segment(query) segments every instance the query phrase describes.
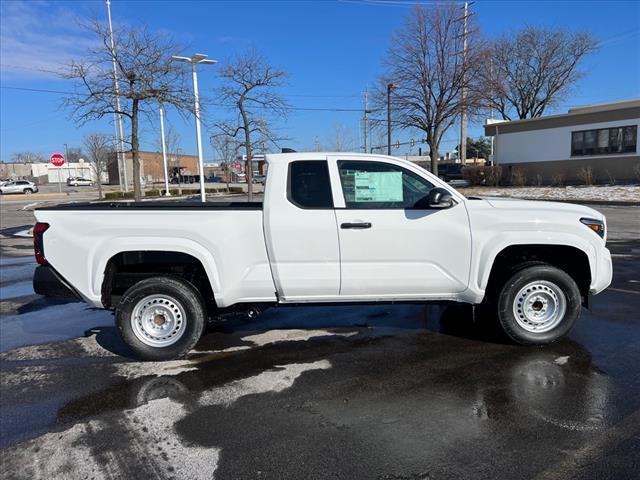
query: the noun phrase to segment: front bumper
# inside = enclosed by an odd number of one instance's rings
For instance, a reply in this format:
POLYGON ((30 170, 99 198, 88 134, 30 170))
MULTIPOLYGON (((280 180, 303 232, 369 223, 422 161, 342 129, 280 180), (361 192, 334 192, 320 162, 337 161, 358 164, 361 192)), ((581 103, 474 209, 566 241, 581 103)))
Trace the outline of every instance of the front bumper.
POLYGON ((613 272, 611 255, 609 250, 604 246, 598 250, 597 255, 596 275, 592 280, 589 293, 595 295, 601 292, 611 284, 613 272))
POLYGON ((48 265, 40 265, 35 270, 33 280, 33 288, 35 293, 41 295, 49 297, 83 299, 70 284, 52 267, 48 265))

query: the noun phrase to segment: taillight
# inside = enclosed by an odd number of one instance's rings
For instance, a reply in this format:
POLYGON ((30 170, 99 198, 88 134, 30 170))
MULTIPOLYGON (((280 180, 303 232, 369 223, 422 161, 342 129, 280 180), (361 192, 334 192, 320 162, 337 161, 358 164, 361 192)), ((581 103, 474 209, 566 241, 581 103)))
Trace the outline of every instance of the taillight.
POLYGON ((36 260, 39 265, 46 265, 47 261, 44 255, 43 233, 49 228, 49 223, 43 223, 37 222, 33 229, 33 237, 34 251, 36 260))

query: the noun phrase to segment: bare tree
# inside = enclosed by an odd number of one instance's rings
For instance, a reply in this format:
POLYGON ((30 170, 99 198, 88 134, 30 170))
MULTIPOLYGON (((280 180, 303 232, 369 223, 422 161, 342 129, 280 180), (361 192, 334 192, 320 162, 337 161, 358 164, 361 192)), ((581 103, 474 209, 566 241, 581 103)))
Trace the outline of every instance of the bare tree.
POLYGON ((344 125, 337 123, 333 125, 333 133, 332 138, 327 141, 328 144, 332 146, 331 150, 337 152, 342 152, 353 151, 355 148, 355 141, 351 131, 344 125))
POLYGON ((222 167, 225 174, 225 179, 227 186, 227 191, 229 191, 229 187, 231 172, 231 166, 235 160, 239 150, 241 147, 240 143, 232 137, 223 133, 210 136, 210 140, 217 157, 221 162, 222 167))
POLYGON ((253 152, 256 148, 265 147, 267 142, 275 144, 283 138, 276 135, 271 127, 272 119, 286 115, 287 105, 276 89, 284 85, 286 72, 272 66, 263 54, 253 48, 226 62, 220 73, 223 83, 220 89, 219 96, 222 102, 237 112, 240 118, 238 122, 221 122, 216 125, 221 133, 232 138, 238 138, 239 144, 244 150, 246 155, 246 175, 248 186, 248 200, 252 201, 253 197, 252 178, 252 164, 253 152))
POLYGON ((79 147, 71 147, 67 149, 65 161, 70 163, 73 162, 77 162, 83 157, 83 153, 81 148, 79 147))
POLYGON ((115 158, 113 154, 113 137, 108 135, 100 134, 88 134, 83 139, 84 147, 91 167, 96 177, 96 182, 98 189, 98 195, 99 199, 103 199, 102 184, 102 174, 106 172, 111 161, 115 158))
POLYGON ((464 26, 464 13, 456 3, 433 3, 426 7, 419 5, 412 9, 401 29, 395 33, 384 61, 386 71, 381 80, 376 102, 378 107, 386 110, 387 96, 387 86, 391 84, 392 127, 424 132, 430 151, 432 171, 436 175, 439 145, 445 133, 454 123, 459 116, 462 105, 462 88, 466 88, 467 94, 464 100, 464 110, 472 114, 479 103, 474 93, 479 90, 473 87, 478 78, 477 71, 483 64, 482 59, 485 52, 477 30, 473 24, 473 17, 469 18, 467 58, 463 54, 464 26))
POLYGON ((12 162, 17 163, 38 163, 47 162, 46 158, 42 154, 28 151, 22 152, 17 152, 12 155, 12 162))
POLYGON ((174 106, 179 112, 191 111, 192 96, 184 81, 185 77, 182 65, 171 61, 170 56, 180 51, 181 47, 168 37, 150 33, 145 27, 136 26, 121 30, 115 36, 116 40, 115 49, 111 50, 109 30, 100 23, 95 21, 88 26, 89 30, 97 36, 100 42, 99 47, 91 50, 86 58, 78 62, 73 61, 64 77, 75 81, 76 86, 75 93, 66 97, 64 104, 80 125, 114 113, 122 114, 129 122, 130 128, 129 142, 133 160, 133 178, 135 201, 141 200, 139 145, 140 113, 156 115, 158 103, 174 106), (119 111, 116 106, 116 95, 111 62, 115 59, 119 80, 121 107, 119 111))
POLYGON ((588 55, 597 49, 597 42, 589 32, 572 32, 560 29, 551 29, 529 26, 514 34, 503 36, 491 44, 489 65, 481 71, 484 79, 482 93, 487 107, 497 110, 504 120, 515 118, 524 119, 542 116, 545 111, 565 98, 570 89, 584 74, 579 68, 581 62, 588 55))

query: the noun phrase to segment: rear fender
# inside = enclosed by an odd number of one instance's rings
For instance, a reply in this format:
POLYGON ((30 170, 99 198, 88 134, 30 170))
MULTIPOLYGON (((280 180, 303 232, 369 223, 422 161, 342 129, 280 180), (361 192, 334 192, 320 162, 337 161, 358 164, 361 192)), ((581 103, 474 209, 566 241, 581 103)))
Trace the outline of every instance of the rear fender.
POLYGON ((197 243, 189 239, 174 237, 120 237, 109 239, 95 246, 92 250, 89 260, 91 267, 88 271, 93 272, 90 282, 92 293, 100 298, 106 268, 109 260, 119 253, 130 251, 160 251, 184 253, 193 257, 200 261, 208 277, 214 296, 220 294, 220 276, 213 254, 197 243))

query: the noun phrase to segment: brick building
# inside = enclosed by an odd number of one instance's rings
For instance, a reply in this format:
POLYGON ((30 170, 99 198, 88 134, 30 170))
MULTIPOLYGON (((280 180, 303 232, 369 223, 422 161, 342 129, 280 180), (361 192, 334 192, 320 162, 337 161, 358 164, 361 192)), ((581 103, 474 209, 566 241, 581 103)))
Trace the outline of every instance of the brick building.
MULTIPOLYGON (((139 151, 141 177, 142 177, 146 183, 160 183, 164 182, 164 176, 163 157, 161 152, 157 152, 139 151)), ((198 157, 194 155, 179 154, 167 154, 168 167, 169 175, 171 176, 179 171, 184 175, 196 175, 198 172, 198 157)), ((119 185, 120 179, 117 157, 115 152, 114 152, 108 166, 109 185, 119 185)), ((128 183, 132 183, 133 169, 132 153, 129 151, 125 153, 128 183)))

